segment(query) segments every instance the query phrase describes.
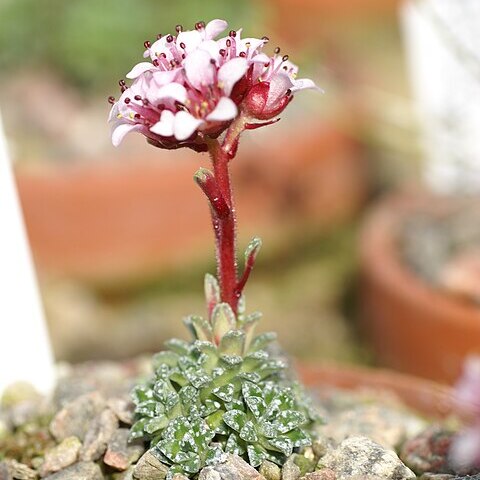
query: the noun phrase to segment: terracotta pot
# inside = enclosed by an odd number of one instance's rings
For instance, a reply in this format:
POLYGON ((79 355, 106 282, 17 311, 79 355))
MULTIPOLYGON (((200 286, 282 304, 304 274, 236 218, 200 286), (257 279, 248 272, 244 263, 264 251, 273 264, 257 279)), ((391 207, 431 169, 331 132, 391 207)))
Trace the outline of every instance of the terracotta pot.
MULTIPOLYGON (((152 150, 148 160, 116 161, 103 161, 58 167, 41 172, 18 172, 18 186, 35 260, 42 271, 96 281, 120 282, 155 275, 173 267, 190 265, 193 260, 209 258, 212 248, 212 236, 207 203, 192 181, 192 175, 201 164, 208 165, 208 158, 185 150, 173 152, 152 150)), ((247 142, 233 165, 239 220, 245 237, 260 234, 273 243, 296 229, 301 223, 325 228, 350 218, 360 207, 366 191, 364 170, 356 144, 344 134, 323 124, 313 123, 307 133, 300 129, 288 139, 279 141, 277 132, 274 141, 255 146, 247 142)))
POLYGON ((401 259, 397 243, 399 229, 405 216, 419 210, 427 212, 433 208, 437 209, 448 200, 419 193, 406 192, 391 196, 383 201, 372 211, 366 221, 361 239, 361 269, 362 277, 361 290, 362 320, 364 329, 378 358, 383 365, 416 375, 443 382, 453 382, 458 378, 465 355, 480 351, 480 309, 452 295, 442 293, 417 276, 401 259))
POLYGON ((398 373, 389 370, 347 366, 309 364, 299 363, 297 369, 302 381, 309 387, 318 387, 327 386, 353 390, 368 389, 393 392, 407 406, 419 413, 431 418, 445 419, 447 415, 454 414, 462 416, 460 412, 456 411, 453 394, 449 387, 408 375, 398 373))

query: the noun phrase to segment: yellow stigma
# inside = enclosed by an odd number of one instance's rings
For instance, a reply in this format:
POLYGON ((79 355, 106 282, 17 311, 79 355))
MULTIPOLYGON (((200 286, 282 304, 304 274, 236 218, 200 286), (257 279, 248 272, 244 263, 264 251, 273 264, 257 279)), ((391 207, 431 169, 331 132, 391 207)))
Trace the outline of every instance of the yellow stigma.
POLYGON ((130 112, 129 117, 132 119, 134 119, 135 115, 134 112, 130 112))
POLYGON ((117 117, 119 119, 123 118, 123 116, 120 112, 119 114, 118 112, 117 117))

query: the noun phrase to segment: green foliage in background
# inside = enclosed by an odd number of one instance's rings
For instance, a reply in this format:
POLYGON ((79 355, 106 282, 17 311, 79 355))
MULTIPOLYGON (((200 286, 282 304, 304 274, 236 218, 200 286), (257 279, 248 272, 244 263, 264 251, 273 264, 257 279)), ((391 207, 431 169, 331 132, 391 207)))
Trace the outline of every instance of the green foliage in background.
POLYGON ((258 26, 252 24, 252 18, 259 22, 258 4, 253 15, 253 0, 238 2, 231 0, 190 0, 173 2, 162 0, 0 0, 0 66, 2 75, 20 68, 37 68, 43 70, 53 70, 62 75, 69 81, 89 92, 93 90, 103 91, 111 85, 112 78, 122 78, 126 73, 125 68, 142 60, 143 42, 148 39, 153 41, 157 33, 174 32, 176 24, 181 23, 187 28, 193 28, 195 21, 225 18, 235 29, 247 23, 254 34, 258 26))

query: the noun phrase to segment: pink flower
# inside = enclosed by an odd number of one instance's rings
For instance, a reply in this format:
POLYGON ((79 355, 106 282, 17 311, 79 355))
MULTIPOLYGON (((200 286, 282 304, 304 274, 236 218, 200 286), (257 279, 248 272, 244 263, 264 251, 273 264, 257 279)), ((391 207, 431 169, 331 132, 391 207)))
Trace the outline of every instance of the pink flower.
POLYGON ((465 363, 463 374, 455 387, 456 399, 458 404, 467 414, 472 416, 473 420, 471 425, 457 436, 453 444, 451 453, 453 461, 458 465, 464 467, 480 467, 480 356, 470 356, 465 363))
POLYGON ((153 44, 146 42, 144 57, 151 59, 135 65, 126 76, 134 82, 128 87, 123 80, 120 84, 122 94, 117 102, 111 96, 109 101, 113 104, 109 118, 112 128, 112 142, 116 147, 129 132, 136 131, 142 133, 155 146, 171 149, 185 146, 200 151, 206 151, 208 137, 215 138, 228 128, 231 123, 242 114, 247 126, 256 120, 269 120, 281 113, 297 90, 316 87, 313 81, 306 79, 296 80, 297 67, 288 61, 288 56, 279 57, 278 50, 271 58, 261 51, 269 39, 241 38, 241 31, 231 31, 227 37, 215 40, 216 36, 227 28, 227 22, 217 19, 208 23, 198 22, 193 31, 184 31, 178 25, 176 35, 159 36, 153 44))

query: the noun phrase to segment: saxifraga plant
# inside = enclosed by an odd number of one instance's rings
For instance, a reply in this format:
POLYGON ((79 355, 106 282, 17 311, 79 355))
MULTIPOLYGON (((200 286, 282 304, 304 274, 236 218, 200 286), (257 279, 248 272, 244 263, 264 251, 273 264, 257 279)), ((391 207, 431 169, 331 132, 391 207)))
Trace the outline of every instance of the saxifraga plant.
POLYGON ((219 461, 225 453, 238 454, 256 468, 266 459, 282 465, 295 449, 311 444, 311 430, 317 417, 300 385, 288 378, 285 361, 269 353, 268 345, 276 336, 270 332, 255 336, 255 327, 261 317, 260 313, 246 314, 243 292, 261 246, 261 240, 255 237, 246 249, 244 271, 238 275, 236 248, 236 218, 228 165, 235 156, 241 132, 273 124, 292 99, 295 91, 317 87, 310 79, 296 79, 298 68, 276 49, 272 57, 261 51, 268 41, 267 37, 241 39, 241 31, 231 31, 226 38, 213 39, 228 27, 223 20, 214 20, 209 23, 198 22, 193 31, 185 31, 177 25, 177 35, 159 35, 155 43, 145 42, 145 56, 152 61, 138 63, 127 76, 134 81, 129 87, 120 80, 121 96, 118 101, 111 97, 112 142, 117 146, 130 131, 139 131, 155 147, 170 149, 187 147, 199 152, 209 152, 214 172, 201 167, 194 177, 209 201, 216 242, 218 279, 208 273, 204 281, 208 317, 190 316, 184 321, 194 337, 191 342, 175 339, 167 342, 166 349, 153 357, 153 376, 149 381, 136 387, 133 393, 136 421, 131 430, 131 438, 148 440, 154 453, 170 467, 168 477, 180 472, 193 477, 203 467, 219 461))

